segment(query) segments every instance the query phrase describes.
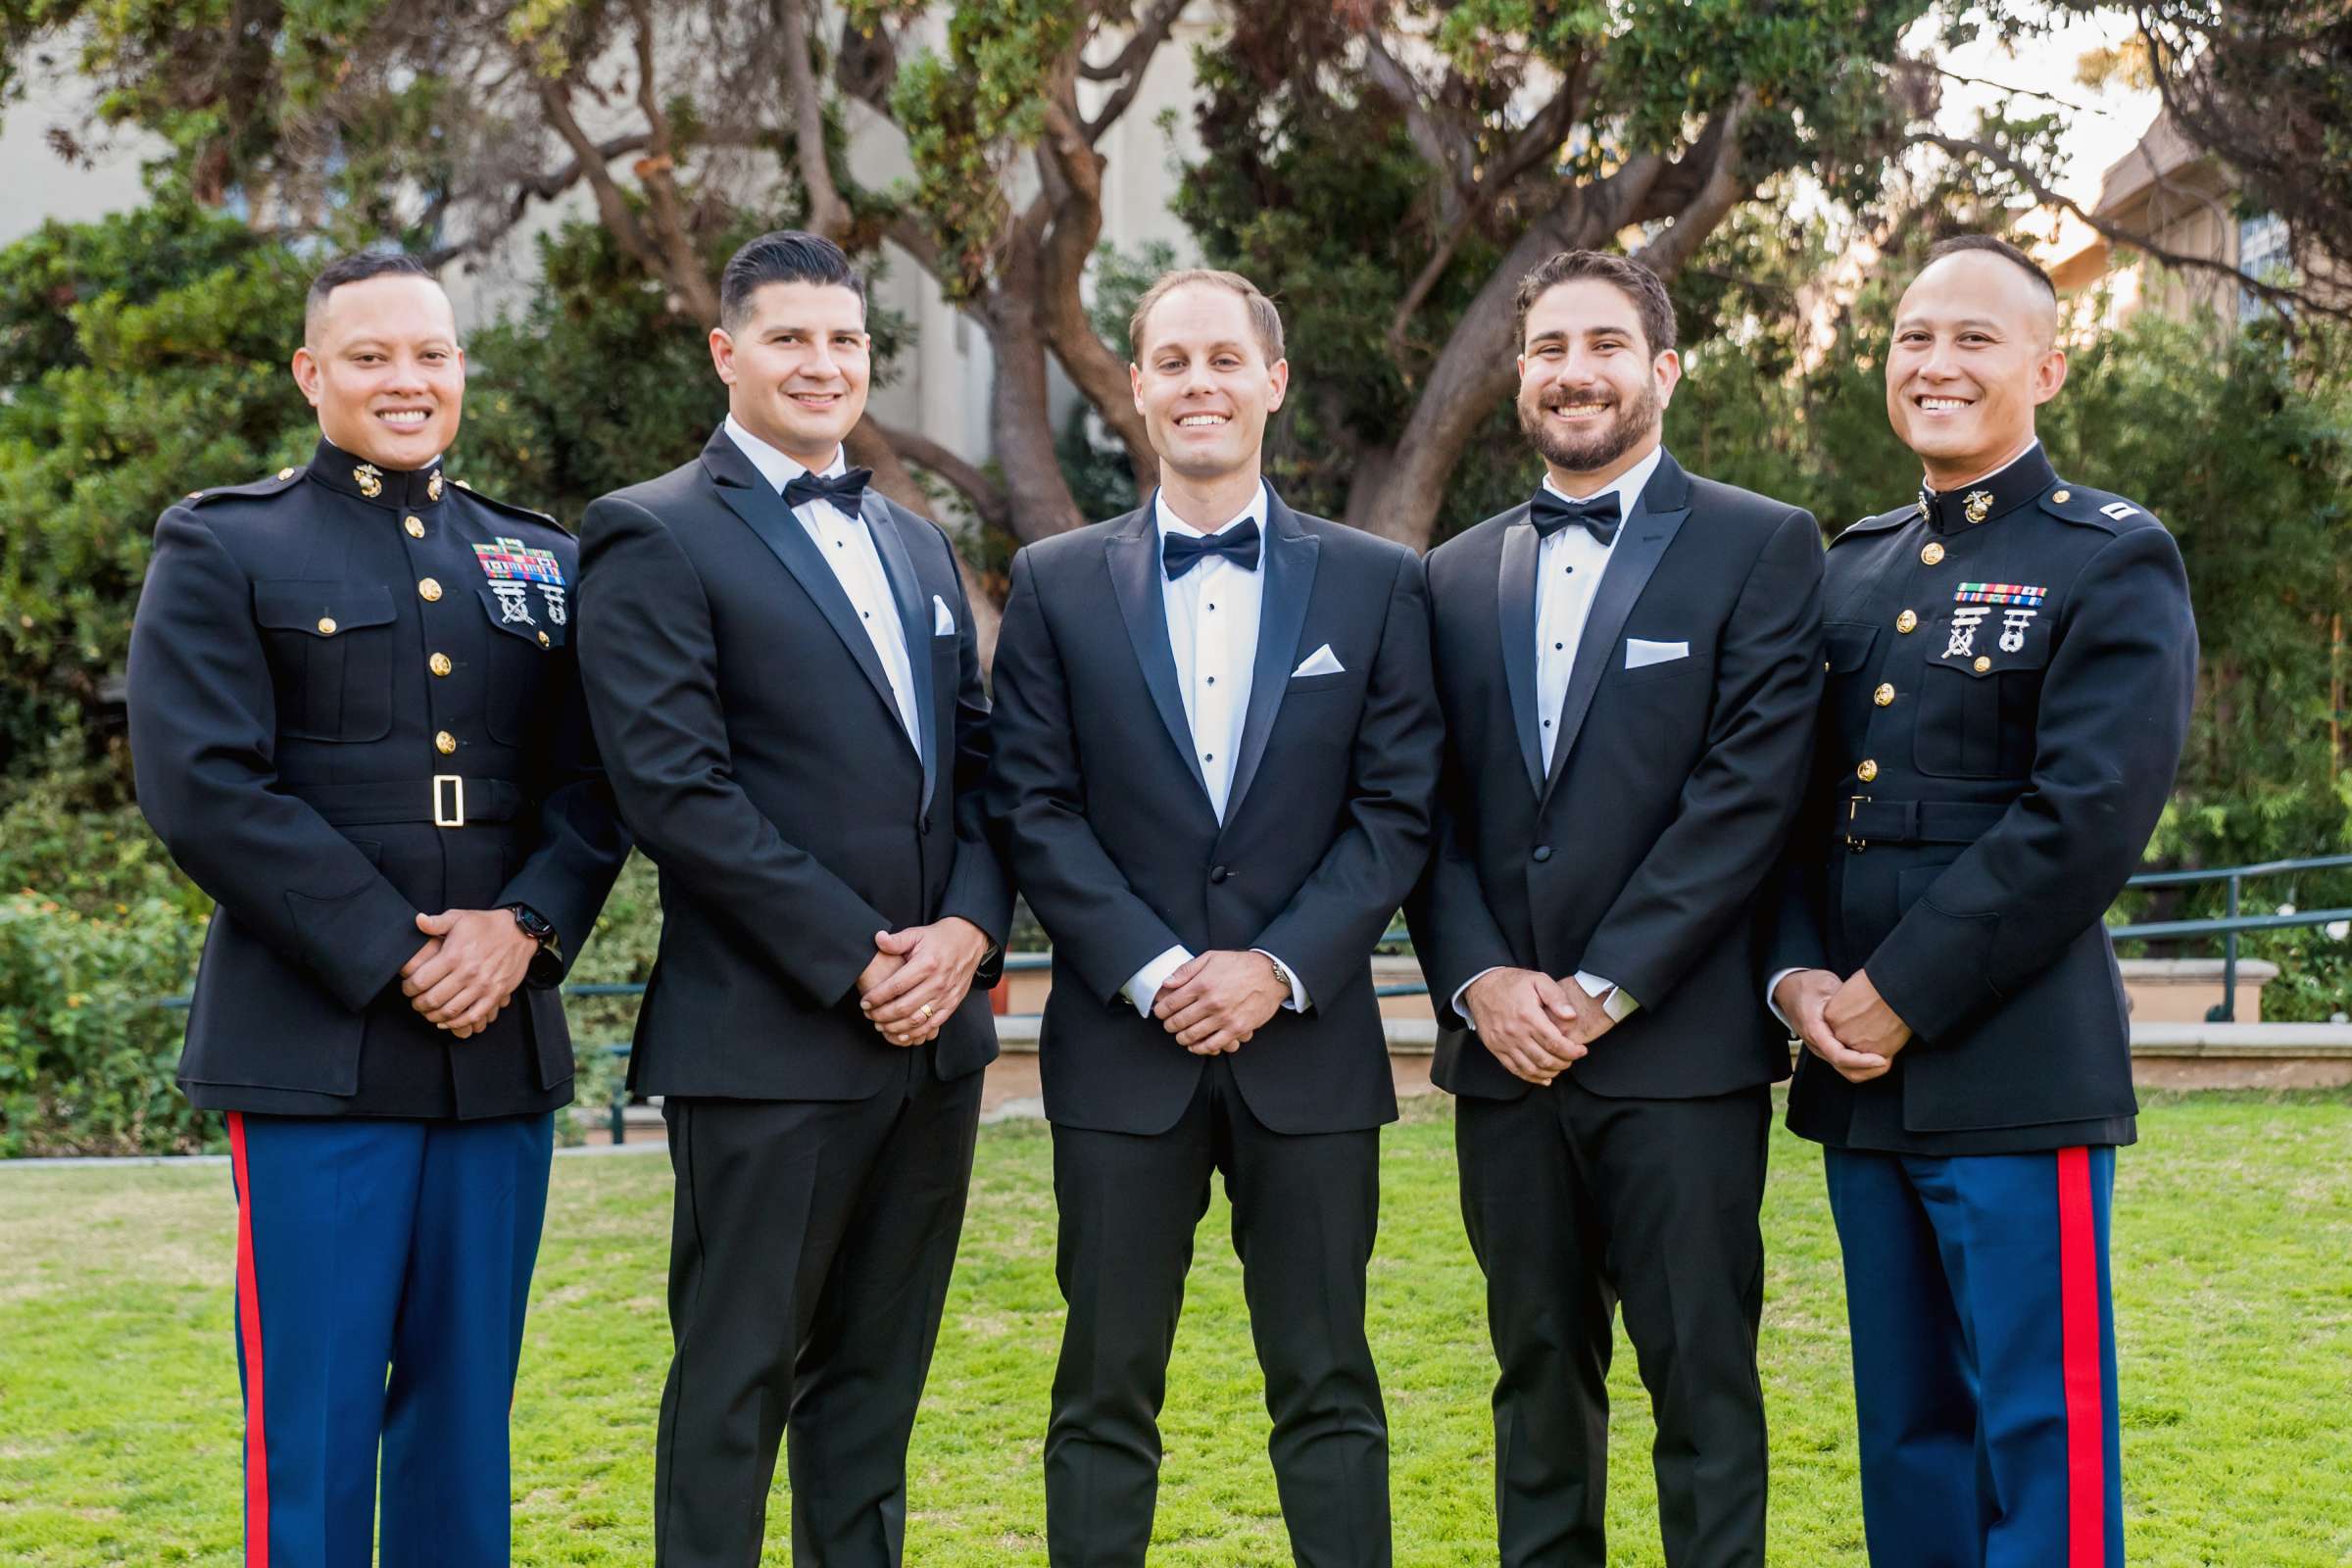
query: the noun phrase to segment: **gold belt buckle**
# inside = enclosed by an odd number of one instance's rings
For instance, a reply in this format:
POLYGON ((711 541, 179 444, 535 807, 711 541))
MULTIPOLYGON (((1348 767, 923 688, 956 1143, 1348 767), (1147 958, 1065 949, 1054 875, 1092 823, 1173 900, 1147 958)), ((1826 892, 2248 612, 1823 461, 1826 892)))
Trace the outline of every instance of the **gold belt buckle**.
POLYGON ((438 828, 461 828, 466 825, 464 780, 460 775, 432 775, 432 803, 433 824, 438 828))
MULTIPOLYGON (((1855 837, 1850 830, 1844 836, 1845 845, 1852 853, 1860 853, 1867 849, 1867 840, 1855 837)), ((1871 797, 1854 796, 1849 798, 1848 822, 1853 822, 1858 815, 1858 806, 1871 802, 1871 797)))

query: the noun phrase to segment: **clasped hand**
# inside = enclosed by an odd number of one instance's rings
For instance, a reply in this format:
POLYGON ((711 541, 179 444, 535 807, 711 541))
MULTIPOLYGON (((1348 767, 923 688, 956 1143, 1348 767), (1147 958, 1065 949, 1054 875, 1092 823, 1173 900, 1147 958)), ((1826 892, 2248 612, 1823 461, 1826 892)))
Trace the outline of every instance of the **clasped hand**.
POLYGON ((1157 991, 1152 1010, 1168 1032, 1193 1054, 1209 1055, 1233 1052, 1254 1035, 1291 997, 1291 989, 1278 978, 1273 961, 1261 953, 1212 950, 1193 957, 1170 974, 1157 991))
POLYGON ((400 969, 401 989, 425 1019, 463 1039, 483 1031, 510 1003, 538 950, 537 942, 520 928, 511 910, 450 910, 437 914, 417 914, 416 924, 428 940, 400 969))
POLYGON ((1911 1037, 1910 1029, 1879 993, 1864 970, 1841 983, 1834 972, 1821 969, 1801 969, 1785 976, 1775 989, 1773 1001, 1810 1051, 1848 1082, 1860 1084, 1884 1075, 1911 1037))
POLYGON ((1467 988, 1462 1004, 1482 1043, 1506 1070, 1531 1085, 1546 1085, 1588 1054, 1591 1044, 1614 1025, 1602 1004, 1572 979, 1559 981, 1540 971, 1498 967, 1480 976, 1467 988))
POLYGON ((975 973, 990 949, 990 939, 974 923, 952 915, 932 924, 874 934, 876 955, 857 979, 860 1009, 887 1041, 907 1048, 934 1039, 967 994, 975 973))

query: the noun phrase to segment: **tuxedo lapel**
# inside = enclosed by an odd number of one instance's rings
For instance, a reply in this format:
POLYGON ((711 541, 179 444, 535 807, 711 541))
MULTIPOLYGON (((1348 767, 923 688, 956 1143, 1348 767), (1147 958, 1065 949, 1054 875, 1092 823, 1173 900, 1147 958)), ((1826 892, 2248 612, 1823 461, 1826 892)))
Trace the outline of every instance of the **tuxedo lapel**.
POLYGON ((1540 810, 1560 779, 1599 683, 1617 656, 1618 641, 1630 612, 1689 513, 1690 480, 1670 455, 1663 455, 1634 512, 1627 517, 1590 610, 1567 685, 1551 765, 1540 795, 1540 810))
POLYGON ((1225 820, 1234 821, 1264 753, 1295 664, 1316 570, 1320 543, 1305 530, 1269 485, 1265 544, 1259 568, 1263 574, 1258 634, 1250 698, 1227 803, 1225 820))
POLYGON ((1509 514, 1503 529, 1497 576, 1497 619, 1507 690, 1522 761, 1532 790, 1540 797, 1544 793, 1544 777, 1537 706, 1538 674, 1536 640, 1538 570, 1541 539, 1528 517, 1529 509, 1525 504, 1509 514))
MULTIPOLYGON (((930 734, 933 730, 932 617, 925 613, 928 606, 900 528, 886 500, 869 488, 862 498, 861 513, 877 551, 897 608, 907 652, 917 727, 930 734)), ((923 804, 927 809, 934 790, 936 769, 935 746, 919 746, 924 777, 923 804)))
POLYGON ((1159 554, 1152 508, 1147 505, 1107 536, 1104 547, 1107 570, 1133 651, 1160 720, 1195 780, 1204 805, 1208 799, 1204 776, 1195 753, 1174 661, 1160 583, 1159 554))
POLYGON ((821 613, 864 674, 885 707, 893 729, 906 738, 906 732, 888 677, 850 599, 813 541, 779 494, 767 484, 721 427, 707 446, 702 459, 721 502, 748 525, 797 581, 821 613))

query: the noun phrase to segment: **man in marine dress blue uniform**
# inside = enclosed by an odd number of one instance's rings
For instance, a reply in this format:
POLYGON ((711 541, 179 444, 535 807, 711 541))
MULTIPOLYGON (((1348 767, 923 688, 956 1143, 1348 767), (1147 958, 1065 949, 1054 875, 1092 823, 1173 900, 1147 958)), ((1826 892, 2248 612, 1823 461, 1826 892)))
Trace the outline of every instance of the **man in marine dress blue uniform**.
POLYGON ((2135 867, 2168 795, 2190 714, 2197 638, 2180 554, 2170 534, 2136 503, 2057 477, 2035 438, 2034 413, 2065 381, 2050 279, 2005 242, 1966 235, 1940 244, 1899 304, 1886 373, 1890 422, 1926 468, 1916 504, 1852 524, 1829 551, 1825 607, 1826 696, 1805 817, 1793 842, 1767 989, 1807 1049, 1790 1094, 1790 1129, 1825 1145, 1828 1185, 1845 1259, 1868 1546, 1881 1568, 2114 1568, 2124 1560, 2108 1242, 2115 1149, 2136 1137, 2125 997, 2101 914, 2135 867))
POLYGON ((238 1208, 236 1330, 245 1410, 245 1560, 250 1568, 363 1568, 371 1561, 379 1454, 385 1568, 487 1568, 510 1559, 508 1420, 547 1187, 554 1111, 571 1099, 572 1055, 557 985, 589 930, 629 846, 596 762, 567 633, 576 549, 552 519, 471 494, 441 466, 460 425, 466 368, 447 296, 413 258, 363 254, 332 263, 314 283, 293 370, 322 428, 313 461, 253 484, 194 493, 162 514, 128 656, 130 731, 141 808, 179 864, 218 903, 196 982, 178 1081, 196 1106, 225 1112, 238 1208))

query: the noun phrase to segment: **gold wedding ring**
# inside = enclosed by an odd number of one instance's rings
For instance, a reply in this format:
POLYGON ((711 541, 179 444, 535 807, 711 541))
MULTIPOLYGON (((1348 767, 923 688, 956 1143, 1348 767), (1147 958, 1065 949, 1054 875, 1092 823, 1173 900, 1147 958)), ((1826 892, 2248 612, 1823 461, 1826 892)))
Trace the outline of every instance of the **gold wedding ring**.
POLYGON ((927 1022, 932 1016, 934 1009, 931 1004, 923 1004, 918 1010, 918 1017, 922 1020, 927 1022))

